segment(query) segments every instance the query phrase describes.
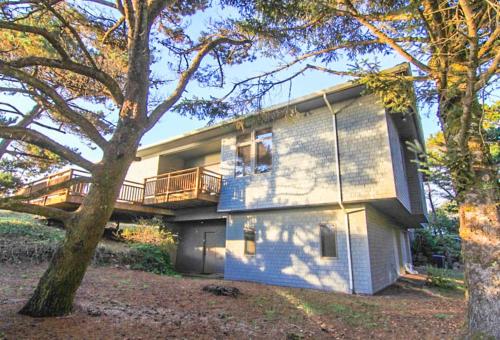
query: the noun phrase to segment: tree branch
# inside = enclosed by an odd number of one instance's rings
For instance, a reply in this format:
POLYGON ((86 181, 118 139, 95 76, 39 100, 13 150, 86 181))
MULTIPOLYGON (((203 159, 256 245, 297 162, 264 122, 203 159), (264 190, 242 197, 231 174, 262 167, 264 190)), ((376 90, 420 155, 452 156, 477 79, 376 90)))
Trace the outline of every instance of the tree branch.
POLYGON ((21 141, 36 145, 44 149, 46 149, 60 156, 64 159, 89 171, 94 170, 94 163, 87 160, 80 155, 68 148, 56 142, 37 131, 30 129, 12 126, 0 126, 0 138, 2 138, 21 141))
POLYGON ((53 88, 46 83, 25 72, 12 67, 0 60, 0 73, 16 79, 29 85, 35 88, 43 93, 53 100, 59 112, 75 124, 79 126, 86 135, 96 144, 104 150, 109 144, 107 140, 103 138, 99 132, 91 122, 70 108, 65 99, 58 94, 53 88))
POLYGON ((73 26, 57 11, 56 11, 50 3, 46 1, 44 1, 46 8, 55 15, 60 22, 70 31, 77 43, 80 48, 94 69, 98 69, 94 59, 85 45, 80 36, 73 26))
POLYGON ((475 91, 478 91, 482 89, 488 82, 492 76, 498 73, 499 66, 500 62, 500 48, 499 48, 496 55, 491 64, 485 72, 481 75, 479 79, 476 83, 474 87, 475 91))
POLYGON ((238 45, 244 45, 250 43, 250 40, 237 40, 226 37, 218 37, 202 45, 198 52, 192 61, 191 65, 182 73, 175 89, 171 95, 153 110, 148 119, 148 124, 147 128, 148 130, 155 125, 157 121, 161 118, 163 114, 169 110, 179 99, 184 91, 189 81, 200 65, 205 56, 211 51, 219 45, 227 43, 237 46, 238 45))
POLYGON ((407 60, 420 69, 424 72, 431 74, 432 73, 432 69, 417 59, 400 46, 395 40, 391 38, 375 26, 368 21, 364 16, 359 14, 355 8, 350 0, 344 0, 345 5, 348 7, 350 15, 369 30, 374 35, 384 43, 389 46, 407 60))
POLYGON ((0 209, 4 209, 19 212, 37 215, 40 215, 46 217, 51 218, 65 222, 69 220, 73 216, 73 212, 69 212, 56 208, 20 202, 7 200, 8 201, 0 201, 0 209))
POLYGON ((110 76, 106 73, 100 70, 68 60, 61 60, 39 57, 25 57, 13 61, 9 61, 7 65, 17 68, 21 68, 35 66, 43 66, 56 68, 70 71, 95 80, 104 85, 109 91, 113 99, 118 106, 123 104, 123 94, 117 82, 110 76))
MULTIPOLYGON (((35 105, 26 115, 24 115, 22 119, 15 125, 16 127, 25 128, 29 125, 34 121, 38 115, 40 111, 40 107, 39 105, 35 105)), ((2 139, 0 142, 0 160, 7 150, 12 140, 6 139, 2 139)))
POLYGON ((66 51, 60 43, 58 39, 50 32, 43 28, 9 22, 5 21, 0 21, 0 28, 11 30, 19 32, 30 33, 38 35, 44 37, 59 54, 63 60, 68 60, 70 58, 66 51))

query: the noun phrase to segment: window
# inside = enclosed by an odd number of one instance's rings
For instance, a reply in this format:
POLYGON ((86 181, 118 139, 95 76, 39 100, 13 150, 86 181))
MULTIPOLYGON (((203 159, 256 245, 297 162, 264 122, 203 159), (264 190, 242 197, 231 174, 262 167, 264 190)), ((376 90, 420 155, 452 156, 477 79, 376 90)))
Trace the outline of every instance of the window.
POLYGON ((246 145, 242 146, 238 146, 237 151, 237 155, 236 168, 235 172, 236 176, 243 176, 247 175, 251 173, 251 146, 249 145, 246 145))
POLYGON ((255 148, 256 152, 255 169, 255 173, 262 173, 270 171, 272 166, 272 131, 269 127, 268 129, 264 129, 255 132, 255 148))
POLYGON ((335 257, 337 256, 335 231, 333 226, 329 224, 320 224, 320 237, 321 257, 335 257))
POLYGON ((239 177, 248 175, 253 172, 257 174, 268 172, 272 169, 272 128, 265 128, 241 135, 237 137, 237 155, 235 171, 235 176, 239 177))
POLYGON ((255 228, 245 228, 244 231, 244 254, 247 255, 255 255, 256 251, 255 234, 255 228))

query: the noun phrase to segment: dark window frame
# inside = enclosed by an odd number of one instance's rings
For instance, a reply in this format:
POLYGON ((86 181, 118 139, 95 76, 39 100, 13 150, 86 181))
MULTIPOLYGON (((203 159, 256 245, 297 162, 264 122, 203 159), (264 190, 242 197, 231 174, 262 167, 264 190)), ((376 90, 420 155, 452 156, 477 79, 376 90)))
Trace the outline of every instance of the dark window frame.
POLYGON ((254 227, 248 228, 249 227, 245 228, 244 228, 243 232, 244 248, 244 255, 249 256, 255 256, 256 254, 256 231, 254 227), (253 252, 250 250, 247 242, 253 242, 253 252), (247 235, 252 235, 253 237, 249 239, 247 239, 247 235))
POLYGON ((337 258, 338 256, 337 238, 336 229, 334 225, 329 223, 319 223, 319 232, 320 254, 321 258, 337 258), (328 236, 332 237, 332 240, 330 240, 330 244, 325 244, 329 241, 324 238, 328 236), (325 235, 324 231, 329 231, 329 235, 325 235))

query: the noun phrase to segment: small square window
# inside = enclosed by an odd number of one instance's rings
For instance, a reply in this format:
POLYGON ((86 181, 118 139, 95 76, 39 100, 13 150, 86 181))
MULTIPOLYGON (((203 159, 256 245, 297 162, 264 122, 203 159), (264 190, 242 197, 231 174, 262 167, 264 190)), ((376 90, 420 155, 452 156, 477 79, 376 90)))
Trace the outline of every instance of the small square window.
POLYGON ((337 255, 335 230, 333 226, 329 224, 320 224, 320 237, 321 257, 336 257, 337 255))
POLYGON ((256 251, 256 244, 255 240, 256 236, 255 232, 255 228, 245 228, 244 231, 244 254, 247 255, 255 255, 256 251))

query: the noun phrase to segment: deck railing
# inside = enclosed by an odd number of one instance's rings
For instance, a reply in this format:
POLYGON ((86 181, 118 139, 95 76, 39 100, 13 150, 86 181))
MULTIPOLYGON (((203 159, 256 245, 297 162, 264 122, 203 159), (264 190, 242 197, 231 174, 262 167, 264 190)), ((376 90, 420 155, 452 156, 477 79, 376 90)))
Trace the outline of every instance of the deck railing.
MULTIPOLYGON (((49 198, 56 195, 86 196, 90 190, 91 182, 90 173, 75 169, 69 169, 30 183, 18 191, 17 195, 35 196, 35 198, 30 199, 29 202, 32 203, 43 204, 49 198), (88 182, 83 182, 77 183, 65 188, 62 188, 54 192, 47 193, 42 196, 36 197, 36 193, 57 184, 81 177, 88 178, 88 182)), ((143 203, 144 189, 143 184, 126 180, 121 187, 117 201, 131 203, 143 203)))
MULTIPOLYGON (((197 197, 200 193, 212 196, 218 196, 221 188, 221 175, 201 167, 197 167, 168 173, 145 179, 144 184, 126 180, 121 187, 119 195, 117 199, 118 202, 135 203, 143 204, 146 199, 164 195, 189 193, 197 197)), ((51 197, 58 196, 86 196, 89 192, 91 185, 91 178, 88 172, 75 169, 69 169, 30 183, 25 186, 15 194, 20 195, 33 196, 28 200, 31 203, 44 205, 51 197), (88 182, 84 181, 47 193, 45 189, 60 183, 79 177, 88 178, 88 182), (44 191, 43 195, 37 196, 36 193, 44 191)))
POLYGON ((157 176, 146 178, 144 184, 144 200, 159 196, 183 193, 194 193, 194 197, 199 193, 207 194, 213 196, 218 196, 220 193, 222 179, 221 175, 218 174, 202 167, 197 167, 168 173, 157 176))

